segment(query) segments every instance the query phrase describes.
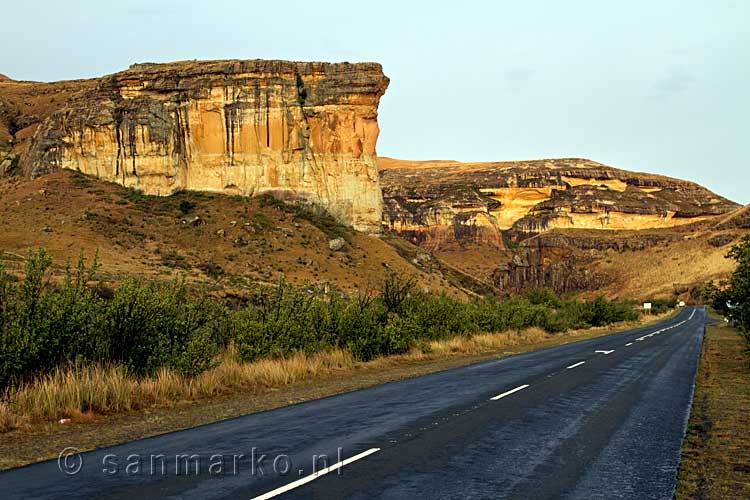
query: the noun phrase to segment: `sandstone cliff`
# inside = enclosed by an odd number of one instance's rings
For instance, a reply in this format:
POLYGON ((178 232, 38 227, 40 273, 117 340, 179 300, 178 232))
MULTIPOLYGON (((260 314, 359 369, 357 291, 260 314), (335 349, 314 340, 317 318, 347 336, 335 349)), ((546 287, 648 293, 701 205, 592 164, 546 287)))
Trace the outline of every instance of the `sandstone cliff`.
POLYGON ((389 228, 416 243, 434 249, 448 241, 470 241, 503 246, 504 242, 519 241, 556 228, 611 230, 637 230, 672 227, 701 221, 736 209, 737 205, 694 183, 657 175, 636 173, 609 167, 586 159, 559 159, 518 162, 466 163, 447 161, 410 162, 380 157, 379 161, 385 208, 383 222, 389 228))
POLYGON ((320 204, 340 220, 362 231, 378 231, 381 222, 382 200, 375 160, 375 148, 378 135, 377 106, 389 83, 378 63, 338 64, 251 60, 135 64, 128 70, 102 78, 70 99, 39 125, 20 161, 22 170, 32 178, 59 168, 71 169, 157 195, 167 195, 183 189, 252 195, 269 192, 280 197, 320 204))

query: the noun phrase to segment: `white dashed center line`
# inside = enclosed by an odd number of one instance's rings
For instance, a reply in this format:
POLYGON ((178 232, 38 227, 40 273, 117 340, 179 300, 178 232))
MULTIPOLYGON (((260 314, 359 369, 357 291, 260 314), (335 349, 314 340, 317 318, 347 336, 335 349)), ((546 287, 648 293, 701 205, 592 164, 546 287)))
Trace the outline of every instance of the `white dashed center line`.
POLYGON ((495 401, 505 397, 528 387, 530 386, 526 384, 524 385, 523 385, 503 393, 493 397, 489 399, 495 401))
POLYGON ((567 367, 566 369, 572 369, 584 364, 585 362, 586 361, 583 361, 576 363, 567 367))
POLYGON ((346 465, 366 457, 381 450, 378 448, 371 448, 371 449, 337 463, 300 479, 256 497, 255 497, 250 500, 264 500, 272 498, 287 492, 298 487, 308 483, 322 476, 339 469, 346 465))
POLYGON ((606 355, 610 354, 611 353, 615 351, 613 350, 596 350, 595 353, 600 353, 606 355))

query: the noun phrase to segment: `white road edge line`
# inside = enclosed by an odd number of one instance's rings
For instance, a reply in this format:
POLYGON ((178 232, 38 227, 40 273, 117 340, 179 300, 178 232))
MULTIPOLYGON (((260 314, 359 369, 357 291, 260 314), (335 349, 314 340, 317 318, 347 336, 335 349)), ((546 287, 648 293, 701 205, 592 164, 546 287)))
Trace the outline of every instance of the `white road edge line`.
POLYGON ((366 451, 325 468, 312 474, 259 496, 253 498, 250 500, 266 500, 275 497, 312 481, 322 476, 339 469, 346 465, 366 457, 381 450, 380 448, 371 448, 366 451))
POLYGON ((565 368, 568 369, 572 369, 584 364, 585 362, 586 361, 583 361, 576 363, 565 368))
POLYGON ((528 387, 530 385, 526 384, 521 386, 520 386, 508 391, 493 397, 489 400, 495 401, 505 397, 528 387))

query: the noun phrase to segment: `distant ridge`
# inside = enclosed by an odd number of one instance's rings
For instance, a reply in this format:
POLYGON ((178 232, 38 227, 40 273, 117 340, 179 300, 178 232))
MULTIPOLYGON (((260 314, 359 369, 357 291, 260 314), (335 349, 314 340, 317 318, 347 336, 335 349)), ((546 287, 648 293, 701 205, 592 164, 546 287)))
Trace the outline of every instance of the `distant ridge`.
POLYGON ((5 75, 1 73, 0 74, 0 82, 5 81, 14 81, 14 80, 5 75))

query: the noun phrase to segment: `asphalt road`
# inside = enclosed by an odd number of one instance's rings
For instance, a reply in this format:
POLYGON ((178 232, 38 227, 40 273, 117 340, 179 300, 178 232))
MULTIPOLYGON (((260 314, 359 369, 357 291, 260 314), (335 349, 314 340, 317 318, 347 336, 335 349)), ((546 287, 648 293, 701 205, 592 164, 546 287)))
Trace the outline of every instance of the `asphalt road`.
POLYGON ((587 499, 672 499, 704 329, 705 311, 689 307, 672 319, 658 325, 464 367, 207 425, 0 473, 0 497, 9 498, 212 498, 255 499, 273 498, 368 499, 546 498, 587 499))

